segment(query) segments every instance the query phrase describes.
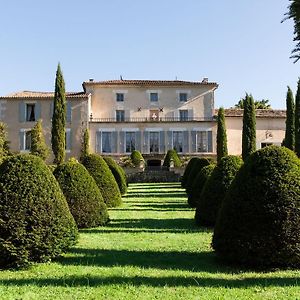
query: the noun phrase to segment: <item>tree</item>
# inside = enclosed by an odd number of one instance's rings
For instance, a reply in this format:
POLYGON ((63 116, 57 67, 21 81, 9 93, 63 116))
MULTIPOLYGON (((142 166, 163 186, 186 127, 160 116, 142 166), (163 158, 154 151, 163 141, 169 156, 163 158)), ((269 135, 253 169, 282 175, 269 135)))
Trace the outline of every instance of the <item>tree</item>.
POLYGON ((242 157, 244 161, 250 154, 256 150, 256 120, 254 102, 252 95, 249 95, 247 93, 244 102, 243 124, 242 141, 242 157))
POLYGON ((297 43, 295 47, 292 51, 292 54, 290 58, 294 58, 295 59, 294 63, 296 63, 300 58, 300 10, 300 0, 290 0, 291 4, 288 7, 288 12, 284 15, 286 16, 282 21, 282 22, 288 19, 293 19, 294 23, 294 39, 297 43))
POLYGON ((45 161, 47 159, 49 152, 49 150, 45 142, 45 141, 42 128, 42 122, 43 121, 39 120, 38 121, 35 125, 31 131, 31 149, 30 153, 33 155, 39 156, 41 158, 45 161))
POLYGON ((63 77, 59 63, 58 65, 56 75, 55 85, 54 104, 54 111, 52 119, 52 138, 51 136, 52 149, 55 157, 53 162, 56 164, 63 164, 65 157, 65 134, 66 112, 66 106, 65 85, 63 77))
POLYGON ((81 149, 80 160, 82 161, 84 157, 90 154, 89 143, 89 130, 87 127, 84 131, 82 139, 81 149))
POLYGON ((295 105, 295 151, 299 158, 300 156, 300 77, 298 80, 298 84, 296 96, 295 105))
POLYGON ((9 148, 9 143, 7 139, 6 125, 4 123, 0 122, 0 158, 9 154, 10 153, 9 148))
POLYGON ((217 137, 217 162, 219 163, 223 157, 227 156, 228 155, 227 142, 227 138, 225 122, 225 114, 224 109, 222 106, 218 111, 218 118, 217 137))
POLYGON ((287 114, 286 119, 286 128, 284 142, 283 141, 284 146, 292 150, 294 150, 295 146, 295 106, 293 94, 293 93, 289 86, 288 88, 286 100, 286 109, 287 107, 286 114, 287 114))
MULTIPOLYGON (((261 99, 263 100, 255 100, 254 103, 255 109, 271 109, 271 105, 269 104, 269 100, 265 99, 261 99)), ((237 104, 235 104, 234 108, 243 109, 244 107, 244 98, 242 98, 242 100, 241 98, 237 104)))

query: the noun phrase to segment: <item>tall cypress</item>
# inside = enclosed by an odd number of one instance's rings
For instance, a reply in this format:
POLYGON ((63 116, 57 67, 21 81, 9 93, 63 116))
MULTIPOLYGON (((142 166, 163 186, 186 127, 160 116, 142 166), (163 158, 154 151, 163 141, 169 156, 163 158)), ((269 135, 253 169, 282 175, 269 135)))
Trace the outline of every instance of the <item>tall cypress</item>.
POLYGON ((244 101, 243 125, 242 140, 242 157, 244 161, 251 153, 253 153, 256 149, 256 121, 255 108, 254 101, 252 95, 250 95, 246 94, 244 101))
POLYGON ((228 155, 227 142, 227 138, 225 122, 225 115, 224 108, 222 107, 220 107, 218 111, 217 136, 217 162, 219 163, 223 157, 224 157, 228 155))
POLYGON ((288 88, 286 100, 286 129, 285 133, 284 146, 294 151, 295 147, 295 106, 293 94, 293 93, 289 86, 288 88))
POLYGON ((82 161, 83 161, 84 157, 90 154, 89 143, 89 131, 87 127, 84 131, 82 138, 81 150, 80 159, 82 161))
POLYGON ((295 151, 298 157, 300 157, 300 77, 298 80, 298 84, 296 96, 295 105, 295 151))
POLYGON ((65 88, 65 84, 59 63, 58 65, 56 75, 55 85, 54 104, 54 109, 52 121, 52 132, 51 130, 52 135, 51 140, 53 153, 55 157, 53 162, 58 165, 63 163, 65 158, 65 134, 66 112, 66 103, 65 88))

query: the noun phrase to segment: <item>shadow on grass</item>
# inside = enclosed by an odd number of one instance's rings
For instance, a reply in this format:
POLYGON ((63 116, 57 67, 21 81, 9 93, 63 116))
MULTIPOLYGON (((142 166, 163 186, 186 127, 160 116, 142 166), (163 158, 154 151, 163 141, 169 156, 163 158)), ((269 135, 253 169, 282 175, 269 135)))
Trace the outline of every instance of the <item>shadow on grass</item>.
POLYGON ((164 193, 160 192, 154 193, 146 193, 140 192, 142 193, 130 193, 128 194, 123 196, 124 199, 131 198, 173 198, 182 200, 182 198, 187 198, 187 195, 181 192, 177 193, 172 192, 164 193))
POLYGON ((142 203, 140 204, 136 204, 130 203, 130 204, 138 209, 141 208, 150 208, 157 209, 170 210, 170 211, 178 209, 182 210, 184 209, 188 211, 192 209, 186 204, 178 203, 175 204, 169 203, 164 204, 160 203, 150 203, 146 204, 142 203))

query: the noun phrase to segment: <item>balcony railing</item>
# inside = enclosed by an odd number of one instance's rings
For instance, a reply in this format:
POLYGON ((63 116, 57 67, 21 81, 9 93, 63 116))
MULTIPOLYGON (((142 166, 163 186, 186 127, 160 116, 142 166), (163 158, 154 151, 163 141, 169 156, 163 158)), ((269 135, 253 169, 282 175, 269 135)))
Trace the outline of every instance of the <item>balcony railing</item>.
POLYGON ((144 123, 151 122, 149 123, 169 122, 198 122, 211 121, 215 120, 214 117, 190 117, 186 118, 174 117, 159 117, 155 119, 151 118, 143 117, 145 118, 123 118, 119 119, 115 118, 93 118, 91 115, 90 120, 90 122, 101 123, 144 123))

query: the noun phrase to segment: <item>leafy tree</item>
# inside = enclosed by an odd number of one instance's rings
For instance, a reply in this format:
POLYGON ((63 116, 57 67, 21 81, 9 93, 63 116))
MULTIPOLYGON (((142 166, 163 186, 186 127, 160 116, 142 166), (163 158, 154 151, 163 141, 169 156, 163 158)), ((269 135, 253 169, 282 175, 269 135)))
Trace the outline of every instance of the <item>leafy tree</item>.
POLYGON ((286 147, 292 150, 294 150, 295 146, 295 106, 293 94, 293 93, 289 86, 288 88, 286 100, 286 107, 287 109, 286 114, 287 112, 286 121, 286 127, 285 136, 283 144, 286 147))
POLYGON ((33 155, 39 156, 40 157, 44 160, 46 160, 48 156, 49 152, 49 150, 46 144, 43 133, 42 126, 42 122, 43 121, 39 120, 38 121, 35 125, 31 131, 31 149, 30 153, 33 155))
POLYGON ((9 141, 7 139, 6 125, 4 123, 0 122, 0 158, 9 154, 10 154, 9 145, 9 141))
POLYGON ((178 155, 176 150, 174 149, 170 150, 168 150, 167 154, 166 154, 164 159, 163 166, 170 167, 171 160, 173 160, 174 164, 174 167, 181 167, 182 163, 179 156, 178 155))
POLYGON ((299 158, 300 156, 300 79, 299 77, 297 91, 296 95, 295 106, 295 151, 299 158))
POLYGON ((294 39, 297 43, 295 47, 292 51, 292 54, 290 58, 294 58, 295 59, 294 63, 296 63, 300 58, 300 10, 300 0, 290 0, 291 4, 288 7, 288 12, 284 15, 286 16, 282 21, 282 22, 288 19, 292 19, 294 22, 294 39))
POLYGON ((254 102, 252 95, 249 95, 247 93, 244 102, 243 124, 242 141, 242 157, 244 161, 251 153, 253 153, 256 149, 256 120, 254 102))
POLYGON ((218 112, 218 118, 217 137, 217 162, 219 163, 223 157, 227 156, 228 155, 227 142, 227 138, 225 122, 225 114, 224 109, 225 108, 221 107, 218 112))
POLYGON ((55 157, 54 160, 54 164, 63 164, 65 157, 65 134, 66 112, 66 103, 65 88, 65 84, 62 73, 61 68, 59 63, 58 65, 56 75, 55 87, 54 102, 54 111, 52 121, 52 139, 51 137, 52 149, 55 157))
POLYGON ((80 160, 82 161, 84 157, 90 154, 89 143, 89 130, 87 127, 84 131, 82 139, 81 149, 80 160))
MULTIPOLYGON (((265 99, 261 99, 263 100, 255 100, 254 103, 255 109, 271 109, 271 105, 269 104, 269 100, 265 99)), ((245 100, 243 97, 242 100, 241 98, 237 104, 236 103, 234 107, 240 109, 244 109, 244 100, 245 100)))

